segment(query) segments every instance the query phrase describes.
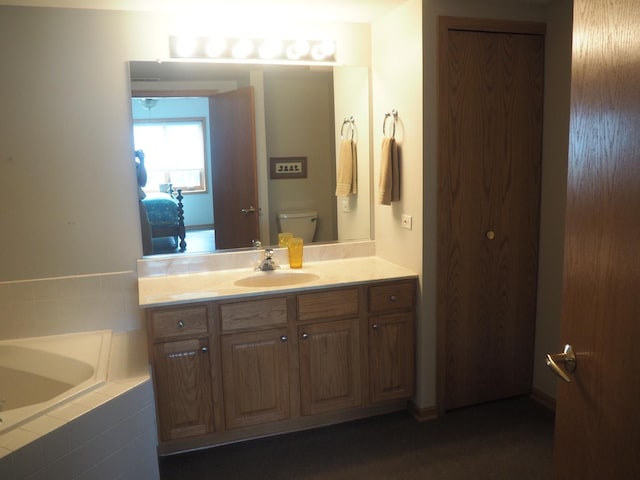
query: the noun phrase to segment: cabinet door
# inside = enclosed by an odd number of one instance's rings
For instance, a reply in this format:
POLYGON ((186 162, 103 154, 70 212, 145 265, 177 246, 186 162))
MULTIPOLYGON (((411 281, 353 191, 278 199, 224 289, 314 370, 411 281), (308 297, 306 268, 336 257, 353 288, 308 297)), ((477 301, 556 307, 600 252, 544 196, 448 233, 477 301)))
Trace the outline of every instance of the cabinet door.
POLYGON ((388 400, 408 398, 413 394, 415 381, 414 339, 413 312, 400 313, 371 317, 369 321, 369 335, 368 339, 369 353, 371 399, 373 403, 388 400))
POLYGON ((225 420, 228 429, 285 419, 289 417, 289 375, 287 334, 285 328, 226 335, 222 336, 222 361, 225 420))
POLYGON ((154 360, 154 379, 156 383, 160 434, 161 439, 167 441, 214 432, 212 392, 208 348, 208 339, 202 339, 191 339, 155 344, 153 348, 154 360))
POLYGON ((304 415, 320 413, 360 405, 361 401, 360 386, 360 371, 358 326, 357 319, 309 324, 298 327, 299 339, 300 379, 301 391, 301 410, 304 415))

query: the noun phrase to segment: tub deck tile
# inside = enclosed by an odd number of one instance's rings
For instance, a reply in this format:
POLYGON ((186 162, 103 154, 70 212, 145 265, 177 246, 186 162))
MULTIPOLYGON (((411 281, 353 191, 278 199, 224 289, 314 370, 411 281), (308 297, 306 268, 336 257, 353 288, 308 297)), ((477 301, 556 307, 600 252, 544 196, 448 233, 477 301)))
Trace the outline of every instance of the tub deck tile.
POLYGON ((44 415, 33 420, 21 426, 22 429, 36 434, 42 436, 47 434, 56 429, 60 427, 66 423, 66 421, 59 418, 53 417, 49 415, 44 415))

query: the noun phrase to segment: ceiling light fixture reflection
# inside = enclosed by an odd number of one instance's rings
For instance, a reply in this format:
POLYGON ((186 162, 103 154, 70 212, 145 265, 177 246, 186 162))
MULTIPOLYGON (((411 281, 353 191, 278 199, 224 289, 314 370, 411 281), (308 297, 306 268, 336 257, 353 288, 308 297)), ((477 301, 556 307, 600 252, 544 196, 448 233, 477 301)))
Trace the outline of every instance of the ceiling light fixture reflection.
POLYGON ((295 40, 273 39, 253 39, 247 38, 239 39, 214 37, 172 36, 169 39, 170 54, 171 58, 209 59, 230 59, 236 61, 246 62, 323 63, 335 63, 336 43, 332 40, 313 40, 299 39, 295 40))
POLYGON ((275 39, 266 40, 260 45, 258 53, 260 58, 267 60, 273 59, 281 55, 283 50, 283 44, 281 40, 275 39))
POLYGON ((253 41, 246 39, 241 39, 233 46, 232 51, 232 56, 237 59, 245 59, 249 57, 252 53, 254 49, 253 41))
POLYGON ((226 40, 222 38, 212 38, 207 41, 206 47, 206 55, 212 58, 216 58, 221 57, 227 46, 226 40))
POLYGON ((306 40, 297 40, 288 46, 286 53, 288 59, 294 60, 298 60, 308 54, 311 48, 309 44, 306 40))
POLYGON ((196 51, 198 44, 198 40, 196 37, 188 36, 178 37, 175 48, 177 53, 177 56, 182 57, 189 57, 193 56, 196 51))

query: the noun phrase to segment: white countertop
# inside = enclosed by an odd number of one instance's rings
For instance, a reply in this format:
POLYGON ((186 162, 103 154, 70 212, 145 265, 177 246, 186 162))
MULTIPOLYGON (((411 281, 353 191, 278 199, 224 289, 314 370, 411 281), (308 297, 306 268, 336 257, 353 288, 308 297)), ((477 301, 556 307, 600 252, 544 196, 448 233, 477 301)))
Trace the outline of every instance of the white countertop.
POLYGON ((374 256, 356 258, 310 262, 305 263, 301 269, 289 269, 288 265, 283 265, 274 272, 257 272, 247 268, 196 273, 140 277, 138 281, 139 293, 139 305, 144 307, 179 304, 197 301, 215 300, 219 299, 270 294, 282 292, 304 291, 333 286, 341 286, 369 281, 396 280, 406 278, 416 278, 417 274, 409 269, 374 256), (251 287, 237 286, 235 282, 246 277, 260 275, 277 275, 283 273, 301 273, 317 275, 318 278, 304 283, 281 286, 251 287))

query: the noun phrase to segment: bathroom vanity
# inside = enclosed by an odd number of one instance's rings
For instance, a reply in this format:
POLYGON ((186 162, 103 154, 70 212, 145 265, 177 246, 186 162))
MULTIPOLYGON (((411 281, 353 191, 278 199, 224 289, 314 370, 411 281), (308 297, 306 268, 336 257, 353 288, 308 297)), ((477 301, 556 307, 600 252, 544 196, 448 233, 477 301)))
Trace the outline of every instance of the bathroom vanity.
POLYGON ((301 271, 251 272, 236 270, 140 279, 140 301, 146 312, 150 358, 155 389, 160 453, 165 454, 335 423, 402 409, 413 394, 415 381, 414 341, 417 276, 410 271, 375 257, 307 264, 301 271))

